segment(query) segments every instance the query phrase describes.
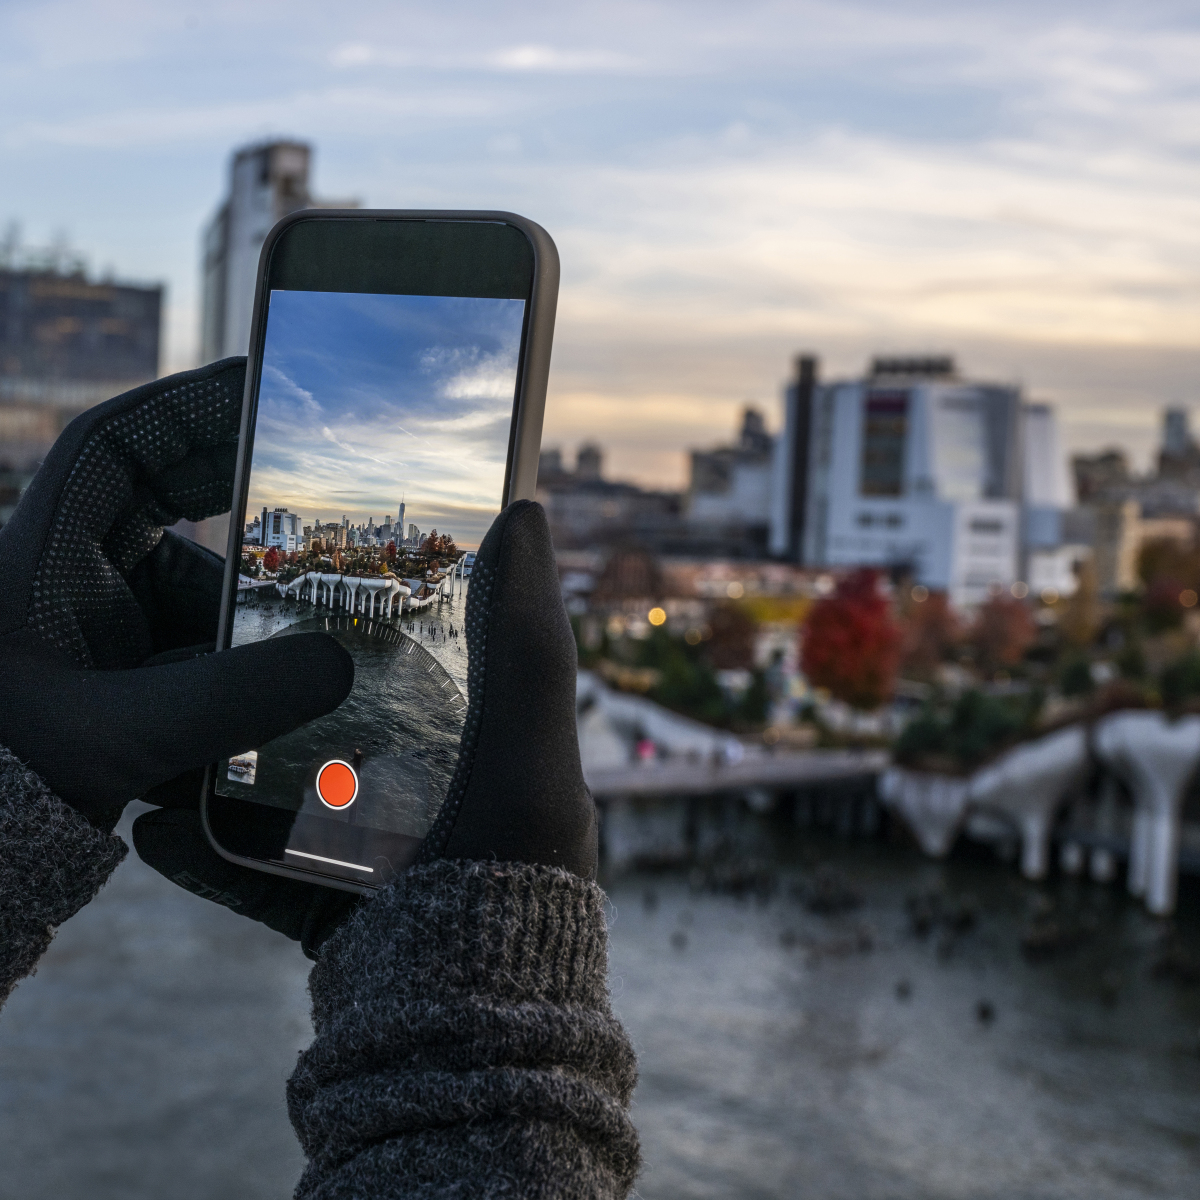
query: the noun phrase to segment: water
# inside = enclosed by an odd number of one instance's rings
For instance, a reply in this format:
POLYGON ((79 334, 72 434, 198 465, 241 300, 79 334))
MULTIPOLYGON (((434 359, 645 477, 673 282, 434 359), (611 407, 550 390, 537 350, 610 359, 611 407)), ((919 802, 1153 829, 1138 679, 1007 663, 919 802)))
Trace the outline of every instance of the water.
MULTIPOLYGON (((848 843, 754 824, 778 843, 780 887, 768 903, 691 890, 686 876, 629 875, 612 883, 611 974, 615 1006, 638 1048, 642 1074, 633 1109, 648 1164, 637 1191, 648 1200, 757 1200, 768 1197, 991 1200, 1190 1198, 1200 1192, 1200 987, 1154 975, 1164 930, 1114 888, 1071 882, 1039 889, 994 862, 934 864, 885 843, 848 843), (1020 935, 1051 902, 1057 918, 1091 930, 1079 947, 1037 963, 1021 955, 1020 935), (821 917, 789 894, 789 883, 811 881, 819 863, 834 869, 864 898, 861 908, 821 917), (932 891, 978 912, 975 927, 956 934, 945 923, 918 937, 905 908, 908 895, 932 891)), ((289 1196, 302 1164, 284 1112, 283 1082, 310 1033, 304 986, 308 965, 292 942, 168 884, 134 859, 123 865, 101 897, 63 928, 37 975, 19 986, 0 1019, 0 1196, 20 1200, 150 1198, 264 1200, 289 1196)), ((1176 923, 1186 952, 1199 953, 1200 898, 1189 880, 1176 923)))
MULTIPOLYGON (((892 847, 811 840, 785 860, 784 881, 811 879, 814 858, 836 866, 865 900, 859 909, 831 916, 812 914, 784 888, 769 904, 694 891, 680 878, 630 877, 613 884, 612 978, 618 1011, 634 1038, 642 1064, 634 1112, 648 1162, 638 1192, 649 1200, 797 1196, 855 1200, 1190 1197, 1200 1194, 1200 988, 1160 977, 1163 928, 1113 888, 1069 882, 1047 890, 1028 885, 997 864, 936 865, 892 847), (1031 920, 1091 930, 1081 945, 1041 961, 1028 961, 1019 944, 1031 920), (949 910, 979 913, 974 928, 957 934, 945 922, 920 937, 905 906, 908 895, 934 892, 949 910)), ((1180 916, 1184 951, 1200 964, 1200 898, 1192 887, 1180 916)))
POLYGON ((454 637, 453 606, 432 607, 407 619, 346 616, 307 604, 281 601, 271 588, 251 602, 237 606, 232 640, 235 645, 307 632, 326 632, 347 650, 355 662, 355 682, 350 694, 337 710, 257 749, 256 768, 249 775, 230 766, 216 786, 219 793, 344 823, 357 824, 421 839, 428 832, 446 794, 456 761, 466 708, 465 690, 466 656, 465 637, 454 637), (317 770, 332 758, 354 763, 360 787, 353 807, 336 815, 322 805, 316 790, 317 770))
MULTIPOLYGON (((432 605, 423 610, 384 622, 407 632, 443 666, 465 696, 467 689, 467 652, 465 635, 456 638, 448 636, 452 628, 460 631, 465 622, 466 600, 471 580, 467 578, 454 585, 462 588, 462 594, 432 605)), ((238 605, 234 619, 233 644, 238 645, 268 638, 297 623, 328 612, 324 607, 317 609, 307 602, 281 601, 272 587, 259 590, 252 600, 238 605)))

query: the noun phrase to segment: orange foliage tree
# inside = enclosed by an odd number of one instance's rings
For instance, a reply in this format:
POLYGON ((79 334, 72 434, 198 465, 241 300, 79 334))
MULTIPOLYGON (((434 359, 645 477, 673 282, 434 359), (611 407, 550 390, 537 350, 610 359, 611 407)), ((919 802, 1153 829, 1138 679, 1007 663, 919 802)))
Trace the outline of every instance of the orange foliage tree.
POLYGON ((435 528, 420 546, 420 554, 445 558, 455 558, 458 554, 457 548, 451 536, 446 534, 439 535, 435 528))
POLYGON ((951 606, 946 592, 928 592, 923 602, 912 600, 901 612, 902 643, 901 668, 906 677, 923 680, 932 679, 941 663, 950 659, 962 636, 960 623, 951 606))
POLYGON ((889 603, 881 590, 879 572, 863 568, 842 579, 834 594, 813 605, 804 627, 802 668, 810 683, 828 689, 833 696, 861 709, 875 708, 891 697, 900 656, 901 632, 892 615, 889 603))
POLYGON ((1012 666, 1019 662, 1036 639, 1037 627, 1029 606, 1022 601, 1003 594, 993 596, 979 607, 968 638, 975 651, 976 664, 985 674, 991 674, 1000 669, 1012 666))

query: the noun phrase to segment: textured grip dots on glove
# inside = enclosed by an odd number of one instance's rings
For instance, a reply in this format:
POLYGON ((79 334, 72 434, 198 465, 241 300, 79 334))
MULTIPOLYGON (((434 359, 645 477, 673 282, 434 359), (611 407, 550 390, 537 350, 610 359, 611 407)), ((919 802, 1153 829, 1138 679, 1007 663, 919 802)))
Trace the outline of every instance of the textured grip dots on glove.
MULTIPOLYGON (((182 518, 197 520, 229 510, 232 498, 232 460, 236 451, 244 382, 243 359, 205 377, 186 376, 176 386, 130 405, 123 396, 78 419, 92 424, 62 483, 31 587, 27 623, 31 630, 82 667, 131 667, 149 652, 142 615, 125 578, 157 545, 165 527, 182 518)), ((49 457, 45 469, 57 466, 49 457)))
POLYGON ((429 861, 441 855, 452 830, 470 781, 484 705, 487 637, 488 622, 495 577, 493 566, 477 557, 468 591, 465 619, 465 636, 468 652, 468 701, 459 755, 444 802, 426 839, 421 860, 429 861))

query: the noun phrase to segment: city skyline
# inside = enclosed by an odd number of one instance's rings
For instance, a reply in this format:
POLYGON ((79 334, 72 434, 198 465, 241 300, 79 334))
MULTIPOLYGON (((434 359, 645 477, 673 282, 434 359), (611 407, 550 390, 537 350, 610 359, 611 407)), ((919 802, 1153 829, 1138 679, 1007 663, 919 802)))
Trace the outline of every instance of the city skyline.
POLYGON ((369 517, 398 516, 398 496, 423 530, 453 531, 464 546, 477 545, 498 511, 503 482, 524 304, 514 300, 277 291, 271 297, 257 422, 248 514, 264 506, 281 506, 334 523, 352 515, 355 525, 369 517))
POLYGON ((280 134, 314 145, 314 192, 383 207, 504 208, 529 214, 556 238, 564 268, 546 418, 547 442, 603 439, 617 475, 678 486, 686 471, 686 445, 717 441, 747 398, 766 406, 777 426, 779 394, 795 351, 816 351, 830 375, 855 374, 872 353, 952 351, 986 377, 1022 383, 1032 398, 1057 404, 1069 450, 1124 444, 1143 465, 1154 447, 1158 409, 1198 399, 1200 359, 1195 281, 1200 169, 1194 150, 1200 92, 1193 66, 1200 41, 1198 14, 1176 4, 1012 3, 972 9, 943 0, 753 3, 735 8, 677 3, 572 8, 466 3, 438 11, 371 0, 348 13, 309 2, 147 13, 64 1, 51 6, 11 5, 0 18, 0 95, 8 118, 0 147, 6 190, 0 221, 24 220, 28 239, 45 244, 64 229, 101 272, 168 283, 165 371, 196 363, 199 236, 225 190, 229 157, 237 147, 280 134))

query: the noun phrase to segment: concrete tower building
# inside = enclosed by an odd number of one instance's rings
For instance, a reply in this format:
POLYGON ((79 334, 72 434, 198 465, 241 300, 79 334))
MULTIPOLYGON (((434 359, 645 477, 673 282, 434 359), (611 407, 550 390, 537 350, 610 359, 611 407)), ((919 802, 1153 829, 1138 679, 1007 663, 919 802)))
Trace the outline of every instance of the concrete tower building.
POLYGON ((303 208, 357 208, 358 201, 316 201, 309 191, 311 148, 303 142, 280 141, 246 147, 235 152, 231 165, 229 192, 203 234, 201 363, 247 353, 256 275, 261 248, 269 231, 280 218, 303 208))

